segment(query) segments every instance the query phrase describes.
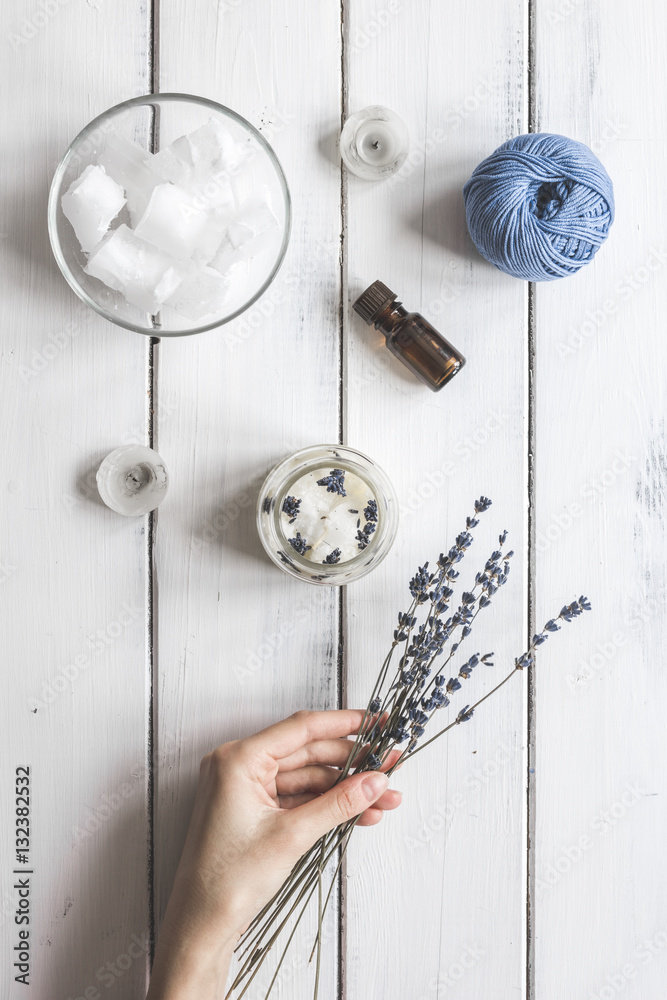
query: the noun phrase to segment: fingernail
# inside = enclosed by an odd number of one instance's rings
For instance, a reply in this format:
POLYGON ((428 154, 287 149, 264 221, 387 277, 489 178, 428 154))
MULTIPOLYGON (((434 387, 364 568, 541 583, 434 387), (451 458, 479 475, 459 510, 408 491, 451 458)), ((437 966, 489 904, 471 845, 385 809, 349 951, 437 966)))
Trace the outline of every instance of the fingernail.
POLYGON ((364 795, 368 800, 372 800, 378 797, 381 792, 384 791, 388 784, 388 779, 384 774, 378 773, 374 773, 365 778, 361 784, 361 788, 364 795))

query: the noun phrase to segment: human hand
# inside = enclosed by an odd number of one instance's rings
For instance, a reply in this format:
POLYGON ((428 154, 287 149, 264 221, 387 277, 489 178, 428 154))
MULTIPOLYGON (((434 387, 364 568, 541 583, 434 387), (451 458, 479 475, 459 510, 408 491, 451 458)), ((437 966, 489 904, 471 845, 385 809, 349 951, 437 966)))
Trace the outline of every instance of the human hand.
MULTIPOLYGON (((302 854, 334 827, 359 815, 358 825, 375 825, 386 810, 398 807, 402 793, 387 788, 388 778, 379 772, 363 772, 336 783, 354 745, 347 737, 358 732, 364 719, 364 711, 342 710, 323 712, 300 712, 248 738, 223 744, 203 758, 191 822, 160 936, 147 1000, 187 1000, 191 996, 201 1000, 220 996, 232 950, 245 926, 280 887, 302 854)), ((396 751, 382 764, 385 771, 399 758, 396 751)))

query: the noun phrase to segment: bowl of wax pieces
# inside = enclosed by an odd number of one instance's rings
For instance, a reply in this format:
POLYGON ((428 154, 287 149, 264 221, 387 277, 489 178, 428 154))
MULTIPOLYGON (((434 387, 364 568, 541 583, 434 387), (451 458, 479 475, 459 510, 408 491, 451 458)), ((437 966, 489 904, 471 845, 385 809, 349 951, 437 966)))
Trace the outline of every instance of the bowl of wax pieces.
POLYGON ((220 326, 242 313, 266 291, 282 263, 289 240, 291 215, 288 183, 272 148, 258 130, 232 110, 204 98, 178 94, 160 94, 132 99, 115 106, 91 122, 73 141, 57 168, 50 191, 48 215, 51 244, 60 269, 71 287, 84 302, 115 324, 147 335, 176 336, 198 333, 220 326))

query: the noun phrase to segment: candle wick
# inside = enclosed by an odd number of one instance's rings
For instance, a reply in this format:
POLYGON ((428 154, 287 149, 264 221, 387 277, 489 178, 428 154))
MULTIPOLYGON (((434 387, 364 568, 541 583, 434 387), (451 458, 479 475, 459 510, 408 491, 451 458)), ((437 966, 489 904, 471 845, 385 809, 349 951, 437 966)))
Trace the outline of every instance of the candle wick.
POLYGON ((372 148, 376 150, 379 148, 379 140, 377 140, 372 143, 372 148))

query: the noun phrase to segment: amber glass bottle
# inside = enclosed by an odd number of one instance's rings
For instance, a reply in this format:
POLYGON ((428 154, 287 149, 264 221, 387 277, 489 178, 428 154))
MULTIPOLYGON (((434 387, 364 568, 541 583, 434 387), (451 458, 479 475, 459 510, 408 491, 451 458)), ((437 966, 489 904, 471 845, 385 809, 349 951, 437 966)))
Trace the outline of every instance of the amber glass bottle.
POLYGON ((354 309, 368 325, 373 325, 384 333, 388 349, 426 385, 434 391, 440 390, 465 364, 465 358, 429 323, 419 313, 407 311, 396 299, 396 294, 380 281, 374 281, 353 304, 354 309))

